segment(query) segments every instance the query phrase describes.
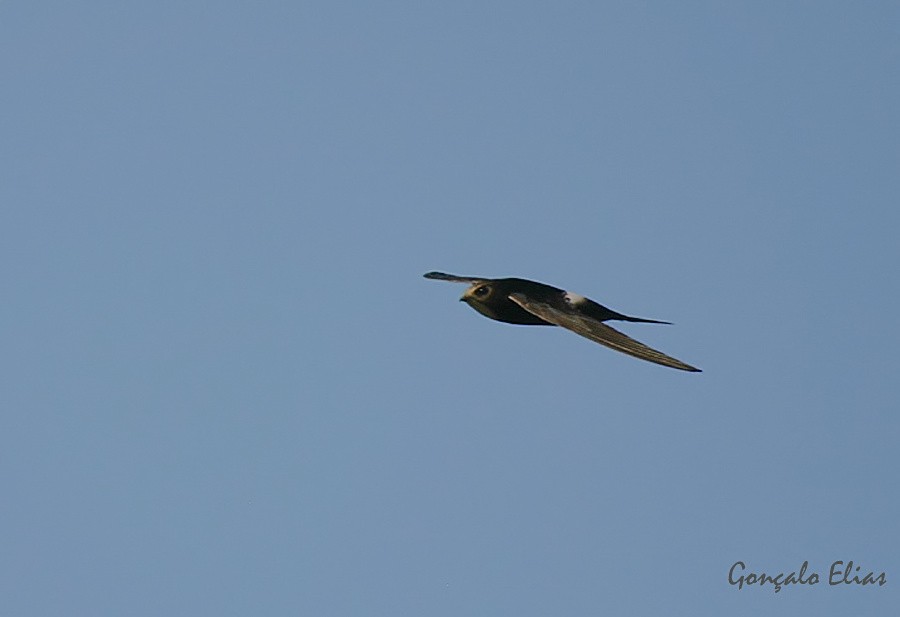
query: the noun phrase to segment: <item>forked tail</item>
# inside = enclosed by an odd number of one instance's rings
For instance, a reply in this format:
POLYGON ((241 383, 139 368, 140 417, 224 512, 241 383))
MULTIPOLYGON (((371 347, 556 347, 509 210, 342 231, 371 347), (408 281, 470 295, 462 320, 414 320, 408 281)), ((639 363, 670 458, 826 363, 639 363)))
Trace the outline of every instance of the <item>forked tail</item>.
POLYGON ((649 319, 628 316, 619 314, 621 315, 615 319, 628 322, 649 323, 671 325, 673 323, 665 321, 649 319))

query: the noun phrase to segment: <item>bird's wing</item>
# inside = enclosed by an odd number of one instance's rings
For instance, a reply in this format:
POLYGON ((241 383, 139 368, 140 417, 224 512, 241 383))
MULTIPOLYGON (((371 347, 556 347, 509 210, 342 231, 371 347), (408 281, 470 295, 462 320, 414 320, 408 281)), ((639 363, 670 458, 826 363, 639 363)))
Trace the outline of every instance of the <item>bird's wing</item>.
POLYGON ((460 276, 433 271, 425 274, 424 277, 430 279, 441 280, 453 282, 470 283, 474 283, 487 280, 483 278, 460 276))
POLYGON ((551 323, 562 327, 603 345, 634 357, 677 369, 694 372, 701 372, 698 369, 649 347, 604 324, 580 312, 575 307, 559 308, 532 299, 521 293, 513 293, 508 297, 527 311, 551 323))

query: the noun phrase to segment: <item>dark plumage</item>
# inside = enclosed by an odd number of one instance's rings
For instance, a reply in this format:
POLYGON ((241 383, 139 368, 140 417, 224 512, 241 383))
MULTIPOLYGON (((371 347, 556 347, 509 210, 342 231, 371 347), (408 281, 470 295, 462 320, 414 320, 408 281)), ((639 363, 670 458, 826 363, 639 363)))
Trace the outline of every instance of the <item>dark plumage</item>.
POLYGON ((467 283, 469 287, 460 299, 485 316, 495 320, 512 324, 561 326, 587 338, 616 350, 638 358, 666 366, 692 372, 701 370, 651 348, 621 333, 601 322, 612 320, 647 323, 668 324, 669 322, 626 316, 580 295, 540 283, 518 278, 493 279, 452 275, 439 272, 429 272, 423 276, 430 279, 467 283))

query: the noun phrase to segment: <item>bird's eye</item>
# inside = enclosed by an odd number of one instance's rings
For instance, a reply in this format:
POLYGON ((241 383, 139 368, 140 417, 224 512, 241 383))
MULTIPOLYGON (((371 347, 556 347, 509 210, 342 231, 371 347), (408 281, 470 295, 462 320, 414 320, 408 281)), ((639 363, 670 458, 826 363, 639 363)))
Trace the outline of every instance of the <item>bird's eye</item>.
POLYGON ((479 286, 473 291, 474 295, 478 296, 479 297, 483 297, 487 295, 489 291, 488 287, 486 286, 479 286))

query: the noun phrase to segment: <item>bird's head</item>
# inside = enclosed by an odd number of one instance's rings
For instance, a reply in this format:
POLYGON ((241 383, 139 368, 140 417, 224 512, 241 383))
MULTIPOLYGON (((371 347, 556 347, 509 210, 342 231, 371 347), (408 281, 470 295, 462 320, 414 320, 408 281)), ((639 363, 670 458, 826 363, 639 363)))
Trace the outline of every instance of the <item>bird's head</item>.
POLYGON ((491 284, 488 282, 477 282, 469 287, 460 298, 460 301, 465 302, 471 305, 485 302, 490 298, 494 291, 491 284))
POLYGON ((471 285, 460 298, 460 301, 464 302, 481 314, 492 319, 498 319, 497 309, 498 305, 503 305, 503 297, 499 293, 494 283, 490 281, 480 281, 471 285))

